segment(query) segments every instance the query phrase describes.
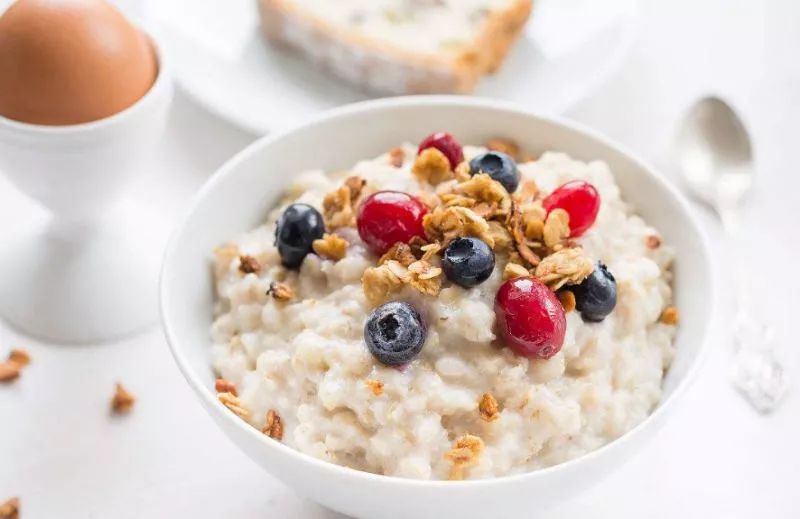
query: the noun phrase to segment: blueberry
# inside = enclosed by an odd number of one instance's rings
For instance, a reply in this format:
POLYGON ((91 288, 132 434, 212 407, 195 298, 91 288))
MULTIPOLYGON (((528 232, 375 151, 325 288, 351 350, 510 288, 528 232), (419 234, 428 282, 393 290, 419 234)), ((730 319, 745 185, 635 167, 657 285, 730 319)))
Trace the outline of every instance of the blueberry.
POLYGON ((481 173, 487 174, 493 179, 501 183, 510 194, 517 189, 519 182, 519 175, 515 161, 509 155, 499 152, 491 151, 475 157, 469 162, 470 171, 470 175, 475 175, 481 173))
POLYGON ((364 329, 364 335, 367 346, 372 355, 382 364, 392 366, 398 366, 406 364, 412 360, 421 350, 425 341, 427 332, 426 327, 420 315, 414 307, 406 302, 394 301, 385 304, 375 309, 369 316, 364 329))
POLYGON ((593 273, 580 284, 571 288, 576 298, 576 308, 581 314, 584 321, 593 322, 600 322, 612 312, 615 307, 617 299, 617 288, 615 279, 604 264, 598 261, 593 273))
POLYGON ((495 257, 491 248, 482 240, 471 237, 454 239, 445 250, 443 257, 443 270, 447 278, 454 283, 466 288, 473 287, 485 281, 491 274, 495 265, 495 257))
POLYGON ((323 217, 316 209, 306 204, 297 203, 288 206, 278 220, 275 235, 275 241, 284 266, 291 269, 299 268, 305 257, 312 249, 313 241, 322 237, 325 229, 323 217))

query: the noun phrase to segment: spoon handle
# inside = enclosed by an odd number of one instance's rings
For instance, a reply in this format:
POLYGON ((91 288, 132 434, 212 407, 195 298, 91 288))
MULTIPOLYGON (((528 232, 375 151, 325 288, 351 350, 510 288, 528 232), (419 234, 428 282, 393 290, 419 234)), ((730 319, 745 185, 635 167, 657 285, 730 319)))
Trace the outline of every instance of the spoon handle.
MULTIPOLYGON (((750 404, 759 412, 768 413, 776 409, 787 389, 788 382, 783 363, 777 358, 774 330, 770 323, 760 318, 760 313, 752 305, 751 288, 747 271, 739 253, 735 250, 733 255, 736 293, 735 305, 734 342, 734 362, 732 378, 735 386, 750 404)), ((740 214, 736 208, 727 204, 719 204, 718 210, 728 242, 735 249, 739 248, 742 241, 740 214)))

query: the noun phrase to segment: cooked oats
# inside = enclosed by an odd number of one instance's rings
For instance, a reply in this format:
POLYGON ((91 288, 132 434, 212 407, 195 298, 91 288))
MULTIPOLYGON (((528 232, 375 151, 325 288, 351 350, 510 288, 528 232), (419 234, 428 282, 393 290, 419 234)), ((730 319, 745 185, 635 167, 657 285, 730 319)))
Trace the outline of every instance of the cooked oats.
MULTIPOLYGON (((213 330, 213 364, 219 376, 236 384, 240 397, 231 403, 260 431, 270 410, 280 417, 283 444, 326 461, 370 472, 414 479, 487 478, 527 472, 573 459, 612 441, 644 420, 659 401, 663 374, 671 360, 675 327, 658 321, 663 309, 672 304, 669 267, 674 256, 667 242, 654 251, 645 249, 647 237, 660 234, 634 213, 622 199, 608 167, 599 162, 584 163, 559 153, 545 153, 535 162, 519 164, 521 179, 509 220, 486 219, 467 208, 442 208, 437 194, 451 193, 457 182, 470 182, 466 161, 458 166, 455 179, 432 186, 411 174, 413 146, 403 146, 408 160, 398 169, 386 157, 358 162, 350 172, 372 189, 406 191, 433 202, 427 227, 429 241, 418 239, 389 253, 379 262, 351 227, 336 231, 350 243, 343 258, 333 263, 310 253, 298 271, 284 270, 273 243, 275 222, 286 204, 299 201, 323 209, 325 195, 342 187, 341 174, 315 171, 296 175, 284 201, 269 214, 265 224, 231 242, 233 259, 245 253, 261 260, 262 273, 258 280, 240 275, 225 254, 215 254, 219 303, 213 330), (549 360, 525 359, 502 347, 495 334, 494 298, 507 269, 527 271, 553 255, 544 245, 544 215, 540 199, 571 179, 589 181, 600 191, 602 203, 595 225, 573 243, 567 238, 556 256, 552 284, 578 280, 588 269, 587 263, 568 275, 560 270, 562 260, 579 247, 586 259, 604 262, 619 282, 617 308, 601 323, 586 324, 576 310, 566 314, 567 330, 562 350, 549 360), (363 331, 366 318, 376 305, 391 300, 410 301, 422 314, 428 327, 427 340, 419 356, 401 370, 378 364, 364 345, 363 331), (486 236, 495 244, 496 268, 488 280, 470 290, 454 285, 442 276, 438 296, 423 294, 408 282, 413 275, 439 273, 441 248, 458 235, 486 236), (271 279, 291 283, 298 296, 285 302, 262 296, 271 279), (487 423, 480 415, 484 392, 502 404, 501 419, 487 423), (538 216, 542 226, 538 233, 525 227, 538 216)), ((484 149, 467 146, 464 151, 467 161, 484 149)))

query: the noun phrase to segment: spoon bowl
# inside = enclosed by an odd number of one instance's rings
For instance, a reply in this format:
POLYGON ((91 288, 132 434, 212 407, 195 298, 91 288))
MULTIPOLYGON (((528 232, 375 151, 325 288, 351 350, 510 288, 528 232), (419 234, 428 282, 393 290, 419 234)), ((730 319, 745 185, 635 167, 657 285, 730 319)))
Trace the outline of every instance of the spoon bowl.
POLYGON ((755 169, 750 137, 739 116, 729 104, 714 95, 699 100, 690 108, 678 132, 675 149, 677 158, 684 182, 691 194, 701 201, 710 205, 718 211, 738 206, 752 188, 755 169))

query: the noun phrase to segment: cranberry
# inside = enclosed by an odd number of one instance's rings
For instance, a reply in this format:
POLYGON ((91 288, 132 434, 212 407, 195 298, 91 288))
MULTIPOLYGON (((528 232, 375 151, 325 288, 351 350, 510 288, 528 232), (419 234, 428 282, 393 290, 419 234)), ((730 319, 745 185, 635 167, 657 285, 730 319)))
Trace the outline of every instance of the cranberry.
POLYGON ((554 292, 535 278, 529 277, 521 277, 506 281, 497 292, 495 300, 495 309, 498 330, 508 346, 516 353, 523 356, 544 359, 550 358, 560 351, 564 340, 566 328, 566 319, 563 307, 554 292))
POLYGON ((368 197, 361 205, 358 212, 357 223, 359 235, 375 254, 383 254, 397 242, 407 243, 416 236, 425 237, 422 221, 424 216, 427 212, 427 208, 422 202, 406 193, 395 191, 379 191, 368 197))
POLYGON ((600 197, 598 192, 592 184, 584 181, 570 181, 559 187, 543 200, 543 206, 549 212, 557 207, 566 211, 569 215, 570 237, 579 237, 594 224, 600 205, 600 197))
POLYGON ((446 156, 452 169, 453 169, 464 160, 462 146, 451 134, 444 132, 437 132, 426 137, 420 144, 418 150, 418 154, 428 148, 436 148, 446 156))

